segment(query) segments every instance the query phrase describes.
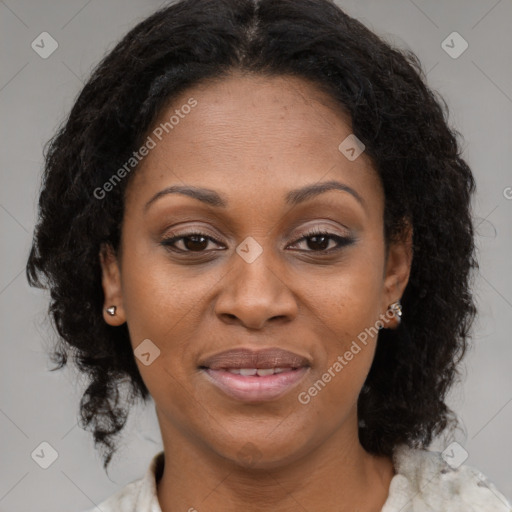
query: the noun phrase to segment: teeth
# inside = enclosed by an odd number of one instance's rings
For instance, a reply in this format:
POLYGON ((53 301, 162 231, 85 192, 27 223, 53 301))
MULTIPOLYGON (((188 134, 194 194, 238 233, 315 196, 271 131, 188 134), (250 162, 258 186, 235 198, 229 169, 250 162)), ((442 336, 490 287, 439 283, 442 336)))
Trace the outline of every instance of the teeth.
POLYGON ((247 369, 243 368, 238 371, 240 371, 240 375, 245 376, 251 376, 256 375, 256 374, 258 370, 256 369, 247 369))
POLYGON ((245 368, 240 369, 228 369, 227 371, 234 374, 245 376, 255 376, 253 375, 264 376, 271 375, 284 372, 290 370, 290 368, 271 368, 267 369, 245 368))
POLYGON ((259 369, 257 370, 257 374, 260 376, 271 375, 275 373, 275 369, 271 368, 267 369, 259 369))

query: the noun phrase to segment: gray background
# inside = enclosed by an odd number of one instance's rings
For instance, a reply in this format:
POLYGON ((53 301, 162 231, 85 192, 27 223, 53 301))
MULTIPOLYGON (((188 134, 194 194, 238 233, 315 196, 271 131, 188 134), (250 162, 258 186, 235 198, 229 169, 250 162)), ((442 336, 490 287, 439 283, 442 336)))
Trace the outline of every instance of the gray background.
MULTIPOLYGON (((44 292, 29 288, 23 273, 35 219, 35 207, 42 164, 42 148, 64 118, 92 68, 123 34, 162 4, 146 0, 32 0, 0 0, 0 26, 2 57, 0 84, 1 127, 0 214, 1 237, 0 298, 1 321, 0 470, 0 512, 42 511, 67 512, 89 509, 130 481, 142 476, 151 458, 162 446, 153 406, 133 410, 120 448, 113 461, 108 477, 103 471, 99 455, 94 451, 91 436, 77 426, 77 409, 83 383, 74 370, 50 371, 46 351, 54 338, 46 317, 47 298, 44 292), (50 57, 44 60, 30 47, 33 40, 46 30, 60 45, 50 57), (47 469, 40 468, 30 455, 44 440, 58 452, 58 459, 47 469)), ((450 123, 464 135, 463 153, 476 175, 478 192, 474 205, 481 268, 474 287, 481 312, 474 331, 474 347, 465 361, 463 382, 452 391, 449 402, 459 416, 466 431, 455 438, 470 453, 466 463, 476 467, 489 477, 508 498, 512 497, 512 373, 510 369, 512 346, 508 322, 512 314, 512 198, 512 151, 512 2, 508 0, 453 0, 449 1, 393 0, 339 0, 340 6, 392 43, 412 49, 420 57, 430 85, 445 97, 450 107, 450 123), (467 50, 455 60, 446 53, 440 43, 455 30, 470 44, 467 50)), ((441 450, 447 445, 440 442, 432 447, 441 450)))

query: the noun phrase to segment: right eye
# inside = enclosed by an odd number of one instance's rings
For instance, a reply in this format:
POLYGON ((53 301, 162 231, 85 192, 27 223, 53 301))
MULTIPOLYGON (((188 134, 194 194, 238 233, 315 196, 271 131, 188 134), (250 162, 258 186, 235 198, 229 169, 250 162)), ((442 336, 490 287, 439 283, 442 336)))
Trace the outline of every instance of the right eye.
POLYGON ((171 251, 183 253, 188 253, 192 252, 197 253, 203 253, 208 245, 210 241, 221 245, 223 245, 212 237, 204 233, 198 232, 191 232, 165 238, 159 243, 171 251), (176 247, 177 242, 182 242, 183 249, 176 247))

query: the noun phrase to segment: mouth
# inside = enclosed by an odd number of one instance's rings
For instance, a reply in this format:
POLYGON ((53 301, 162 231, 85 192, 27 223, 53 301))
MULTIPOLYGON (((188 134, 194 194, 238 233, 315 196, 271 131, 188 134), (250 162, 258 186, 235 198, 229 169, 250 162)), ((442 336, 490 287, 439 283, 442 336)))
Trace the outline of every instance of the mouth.
POLYGON ((276 348, 257 351, 246 349, 238 349, 222 352, 203 361, 198 368, 208 381, 230 398, 246 402, 262 402, 276 399, 282 397, 303 380, 311 367, 309 359, 294 353, 276 348))
MULTIPOLYGON (((240 375, 245 377, 252 376, 256 376, 262 377, 270 375, 279 374, 284 372, 293 371, 297 370, 299 368, 224 368, 221 370, 227 371, 231 373, 236 375, 240 375)), ((201 367, 204 369, 209 369, 206 367, 201 367)))
POLYGON ((251 369, 224 369, 214 370, 210 368, 202 368, 202 372, 208 380, 227 396, 240 401, 249 402, 261 402, 278 399, 289 392, 301 382, 310 369, 309 367, 302 367, 300 368, 251 369), (261 371, 268 372, 273 372, 260 375, 261 371))

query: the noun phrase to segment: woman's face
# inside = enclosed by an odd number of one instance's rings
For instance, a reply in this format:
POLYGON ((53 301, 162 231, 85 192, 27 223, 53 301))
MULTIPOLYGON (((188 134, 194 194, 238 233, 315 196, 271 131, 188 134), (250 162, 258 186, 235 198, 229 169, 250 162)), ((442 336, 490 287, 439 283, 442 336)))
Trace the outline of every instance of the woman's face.
MULTIPOLYGON (((351 443, 357 440, 357 399, 371 365, 376 343, 375 330, 390 304, 401 297, 411 268, 409 244, 392 244, 386 261, 383 231, 384 196, 382 186, 365 152, 354 159, 351 151, 342 153, 338 146, 351 134, 349 120, 312 85, 297 78, 233 74, 230 78, 187 90, 162 115, 149 135, 154 142, 128 185, 119 259, 110 254, 102 258, 105 306, 117 305, 116 317, 105 314, 105 320, 115 326, 127 321, 139 371, 154 401, 165 445, 185 443, 202 453, 216 454, 234 462, 269 467, 304 456, 333 436, 351 443), (302 361, 298 370, 285 369, 280 377, 234 375, 230 372, 202 368, 207 359, 221 352, 242 348, 254 351, 273 347, 295 353, 302 361), (200 188, 204 201, 185 193, 170 193, 170 186, 200 188), (335 181, 340 186, 318 193, 298 190, 335 181), (222 389, 213 374, 230 383, 222 389)), ((237 366, 237 357, 223 364, 237 366)), ((397 327, 392 318, 386 327, 397 327)))

